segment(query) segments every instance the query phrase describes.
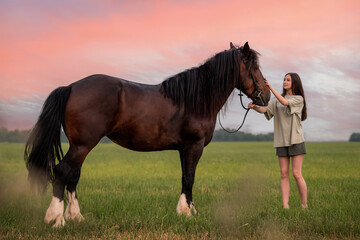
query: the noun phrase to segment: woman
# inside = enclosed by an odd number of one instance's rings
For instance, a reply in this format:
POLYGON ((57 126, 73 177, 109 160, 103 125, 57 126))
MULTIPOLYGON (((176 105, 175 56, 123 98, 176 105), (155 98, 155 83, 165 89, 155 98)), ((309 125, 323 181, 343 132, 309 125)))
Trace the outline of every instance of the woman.
POLYGON ((302 175, 302 169, 303 157, 306 153, 305 146, 305 140, 303 135, 301 121, 304 121, 307 117, 306 101, 305 100, 302 84, 299 75, 295 73, 289 73, 285 75, 283 85, 283 93, 279 94, 276 90, 272 88, 265 78, 265 82, 275 96, 267 107, 262 107, 249 103, 248 107, 260 113, 264 113, 267 119, 269 120, 274 116, 274 145, 279 161, 281 176, 281 189, 283 206, 285 209, 289 209, 289 194, 290 190, 289 179, 289 172, 290 158, 292 158, 292 172, 297 184, 301 200, 301 205, 303 209, 307 209, 307 188, 306 183, 302 175))

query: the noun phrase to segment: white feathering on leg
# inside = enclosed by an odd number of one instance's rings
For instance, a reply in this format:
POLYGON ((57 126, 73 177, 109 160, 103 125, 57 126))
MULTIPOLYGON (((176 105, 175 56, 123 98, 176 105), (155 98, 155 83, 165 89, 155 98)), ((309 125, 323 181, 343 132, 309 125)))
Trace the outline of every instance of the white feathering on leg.
POLYGON ((194 213, 194 215, 198 215, 198 213, 196 209, 195 208, 194 202, 191 202, 190 207, 190 211, 193 211, 194 213))
POLYGON ((68 192, 68 201, 67 206, 65 212, 65 219, 70 220, 68 219, 80 221, 84 220, 83 216, 81 215, 79 206, 78 201, 76 197, 76 193, 75 191, 73 192, 68 192))
POLYGON ((65 221, 63 216, 64 206, 63 201, 60 201, 60 199, 56 197, 53 196, 49 207, 46 212, 44 220, 48 225, 49 223, 54 222, 53 228, 54 227, 61 227, 65 225, 65 221))
POLYGON ((186 197, 184 193, 182 193, 179 199, 179 200, 176 210, 179 215, 183 215, 182 214, 187 216, 191 216, 191 210, 188 205, 186 199, 186 197))

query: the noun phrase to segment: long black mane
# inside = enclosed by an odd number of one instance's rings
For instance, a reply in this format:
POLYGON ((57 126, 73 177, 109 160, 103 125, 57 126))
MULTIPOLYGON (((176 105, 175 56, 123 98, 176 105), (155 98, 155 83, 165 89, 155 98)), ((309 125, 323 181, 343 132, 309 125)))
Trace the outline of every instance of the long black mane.
MULTIPOLYGON (((192 68, 171 77, 162 82, 162 89, 165 97, 172 99, 173 103, 179 106, 183 105, 186 113, 192 114, 203 117, 209 117, 217 113, 216 111, 222 107, 224 97, 228 97, 230 92, 237 86, 240 73, 240 59, 238 56, 240 50, 240 56, 243 57, 241 53, 242 48, 238 49, 232 49, 223 51, 208 59, 205 63, 198 67, 192 68)), ((248 58, 247 67, 250 68, 258 61, 258 53, 253 50, 250 50, 250 54, 248 58)))

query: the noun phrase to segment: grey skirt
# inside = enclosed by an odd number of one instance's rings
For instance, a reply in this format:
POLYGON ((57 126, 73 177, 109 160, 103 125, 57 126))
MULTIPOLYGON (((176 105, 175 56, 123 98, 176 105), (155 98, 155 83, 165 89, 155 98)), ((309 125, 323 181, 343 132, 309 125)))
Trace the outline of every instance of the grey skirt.
POLYGON ((276 155, 279 157, 289 157, 299 155, 306 154, 305 142, 302 143, 296 144, 286 147, 276 147, 276 155))

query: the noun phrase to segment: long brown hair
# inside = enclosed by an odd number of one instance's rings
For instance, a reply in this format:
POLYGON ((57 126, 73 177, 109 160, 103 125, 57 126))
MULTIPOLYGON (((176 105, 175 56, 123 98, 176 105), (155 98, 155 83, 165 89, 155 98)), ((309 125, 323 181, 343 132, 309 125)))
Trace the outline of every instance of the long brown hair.
MULTIPOLYGON (((305 121, 303 120, 307 119, 307 110, 305 97, 300 76, 296 73, 289 73, 285 74, 285 76, 290 74, 292 83, 291 82, 292 89, 292 93, 295 95, 300 95, 303 97, 304 105, 302 110, 301 121, 305 121)), ((283 91, 282 95, 283 97, 286 95, 286 91, 283 87, 283 91)))

